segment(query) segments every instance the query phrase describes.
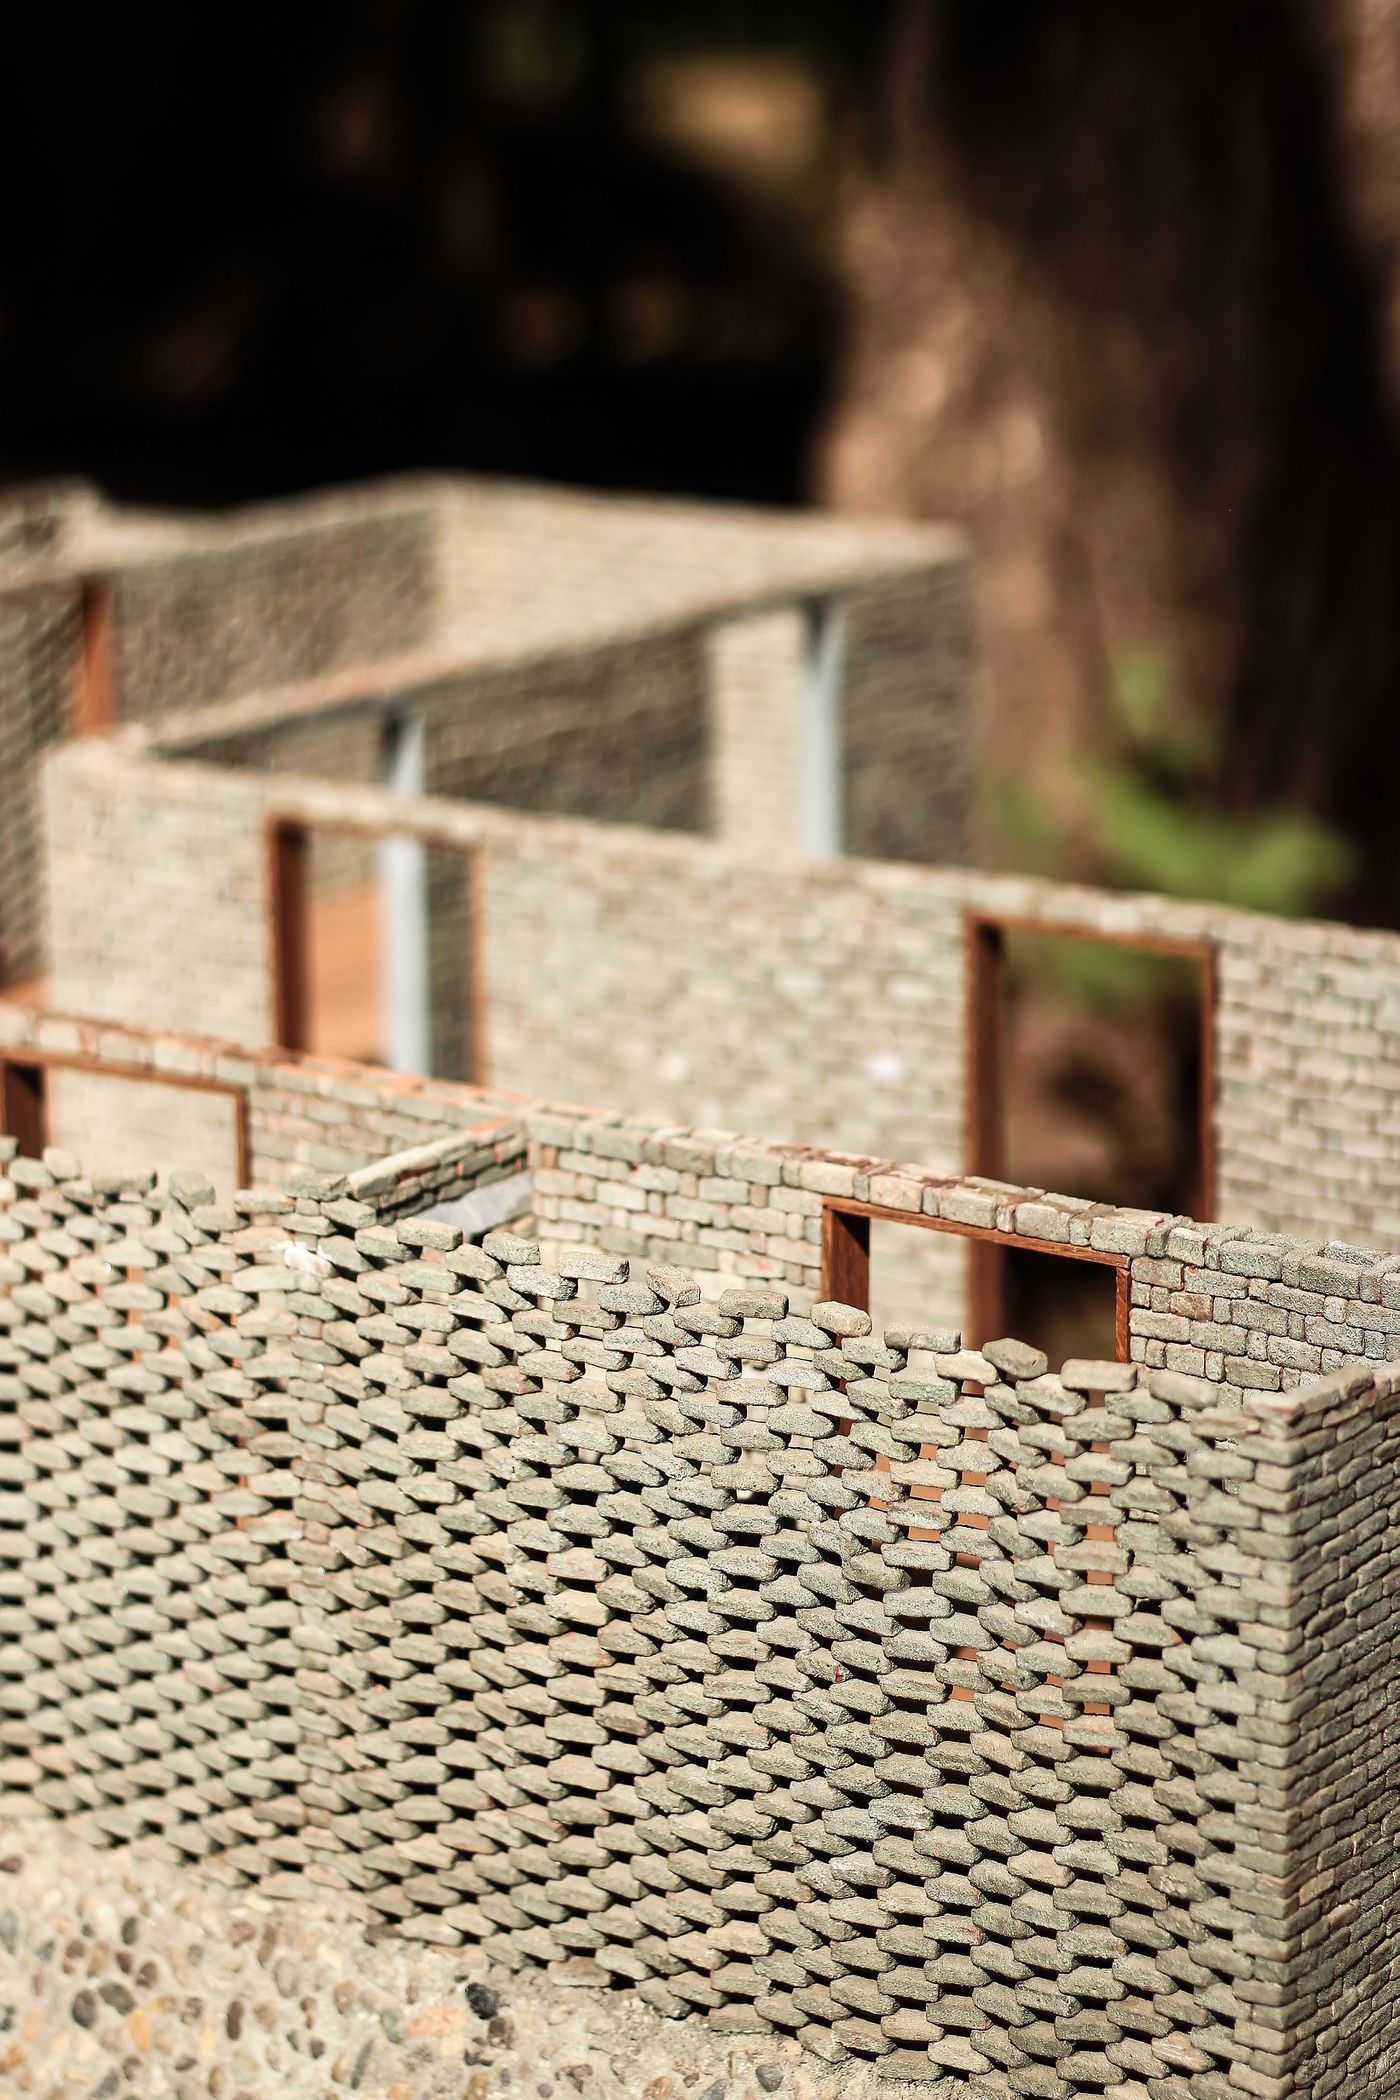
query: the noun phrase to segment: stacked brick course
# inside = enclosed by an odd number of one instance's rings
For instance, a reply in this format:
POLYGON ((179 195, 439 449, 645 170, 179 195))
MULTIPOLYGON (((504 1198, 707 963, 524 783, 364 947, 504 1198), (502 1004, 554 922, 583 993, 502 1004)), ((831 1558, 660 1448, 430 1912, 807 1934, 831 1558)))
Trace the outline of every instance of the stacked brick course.
MULTIPOLYGON (((98 676, 112 724, 176 723, 188 743, 208 716, 228 758, 374 780, 385 715, 409 704, 425 713, 429 787, 511 806, 706 830, 715 820, 714 776, 764 748, 763 708, 793 735, 804 697, 800 667, 779 685, 711 695, 708 644, 753 608, 837 599, 853 613, 852 702, 861 710, 844 789, 858 831, 883 806, 888 850, 903 851, 889 798, 912 792, 925 811, 915 852, 957 858, 965 848, 963 773, 969 669, 966 554, 956 534, 931 528, 849 524, 710 506, 636 502, 424 475, 204 519, 116 510, 82 487, 52 489, 0 509, 0 829, 0 982, 41 974, 46 959, 37 801, 40 754, 78 729, 85 609, 101 608, 98 676)), ((765 787, 763 818, 789 824, 800 786, 794 777, 752 768, 765 787)))
POLYGON ((72 670, 79 642, 80 610, 77 590, 62 584, 37 582, 0 589, 0 983, 33 977, 43 965, 46 918, 45 869, 38 789, 40 755, 67 730, 72 670))
MULTIPOLYGON (((776 1287, 802 1308, 821 1294, 822 1211, 829 1198, 876 1207, 894 1244, 913 1250, 905 1274, 941 1278, 968 1230, 1012 1236, 1046 1250, 1082 1248, 1122 1263, 1126 1273, 1129 1354, 1146 1367, 1205 1377, 1236 1401, 1248 1390, 1283 1392, 1361 1360, 1381 1365, 1400 1354, 1400 1254, 1140 1212, 886 1160, 398 1075, 333 1059, 303 1058, 0 1005, 0 1052, 77 1060, 92 1090, 70 1110, 63 1090, 53 1136, 104 1166, 124 1157, 129 1090, 162 1089, 167 1103, 158 1166, 178 1167, 177 1143, 205 1127, 180 1115, 180 1078, 218 1083, 242 1099, 251 1176, 274 1186, 299 1169, 370 1176, 378 1202, 404 1182, 394 1206, 439 1201, 461 1150, 488 1141, 530 1177, 529 1221, 552 1264, 583 1247, 650 1264, 685 1264, 710 1299, 732 1286, 776 1287)), ((927 1300, 934 1324, 958 1323, 941 1296, 927 1300)))
POLYGON ((686 1271, 579 1245, 548 1264, 535 1240, 500 1232, 477 1244, 405 1204, 511 1171, 519 1143, 502 1134, 218 1205, 189 1177, 166 1192, 85 1180, 73 1159, 11 1160, 0 1188, 0 1407, 11 1490, 3 1510, 6 1780, 108 1841, 137 1836, 279 1892, 313 1880, 400 1934, 633 1988, 653 2006, 747 2033, 769 2028, 948 2092, 1189 2100, 1333 2091, 1393 2047, 1388 1971, 1396 1864, 1382 1812, 1391 1761, 1383 1655, 1394 1577, 1384 1518, 1395 1494, 1397 1367, 1356 1367, 1286 1397, 1112 1363, 1062 1367, 1011 1341, 968 1352, 946 1332, 874 1333, 862 1312, 752 1286, 707 1303, 686 1271))
MULTIPOLYGON (((52 767, 49 814, 56 992, 72 1008, 187 1028, 219 1027, 253 1041, 273 1033, 268 871, 263 828, 272 811, 320 824, 398 825, 472 856, 477 1018, 491 1080, 541 1097, 584 1095, 657 1120, 783 1131, 798 1139, 957 1170, 964 1158, 968 912, 1133 940, 1205 943, 1215 958, 1215 1208, 1231 1222, 1291 1233, 1400 1245, 1400 936, 955 869, 847 863, 784 866, 694 839, 554 820, 124 756, 68 751, 52 767), (176 857, 191 851, 220 879, 200 893, 176 877, 176 857)), ((926 1276, 924 1303, 944 1318, 958 1317, 957 1268, 926 1276)), ((443 1002, 460 1009, 460 978, 447 969, 443 1002)))

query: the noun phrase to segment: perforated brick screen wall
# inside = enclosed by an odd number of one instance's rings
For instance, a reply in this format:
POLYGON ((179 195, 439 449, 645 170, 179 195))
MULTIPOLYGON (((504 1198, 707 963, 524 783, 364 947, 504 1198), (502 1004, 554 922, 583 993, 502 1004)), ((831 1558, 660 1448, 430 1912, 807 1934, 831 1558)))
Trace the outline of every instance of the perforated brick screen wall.
MULTIPOLYGON (((550 1271, 529 1239, 464 1244, 452 1226, 379 1217, 414 1178, 386 1169, 213 1209, 190 1181, 168 1198, 89 1183, 61 1160, 12 1162, 0 1190, 0 1391, 9 1478, 3 1532, 5 1780, 111 1840, 145 1833, 179 1859, 210 1859, 276 1893, 311 1878, 399 1932, 635 1989, 653 2005, 746 2031, 768 2027, 955 2092, 1192 2096, 1341 2090, 1387 2060, 1396 2013, 1387 1967, 1396 1869, 1383 1813, 1393 1765, 1378 1644, 1392 1612, 1396 1369, 1353 1369, 1295 1396, 1242 1394, 1126 1365, 1047 1366, 1016 1342, 967 1353, 948 1335, 873 1337, 864 1314, 751 1289, 707 1305, 687 1275, 580 1248, 550 1271)), ((454 1185, 509 1170, 509 1145, 460 1150, 454 1185)))

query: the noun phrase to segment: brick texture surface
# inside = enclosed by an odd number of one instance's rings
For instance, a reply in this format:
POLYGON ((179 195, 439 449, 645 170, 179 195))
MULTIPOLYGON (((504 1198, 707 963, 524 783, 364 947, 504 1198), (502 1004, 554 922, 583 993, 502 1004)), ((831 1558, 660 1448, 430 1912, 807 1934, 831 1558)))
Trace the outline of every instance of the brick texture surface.
POLYGON ((265 859, 259 826, 271 807, 317 820, 406 825, 475 856, 476 1007, 490 1081, 537 1095, 601 1100, 654 1118, 757 1130, 956 1171, 964 1148, 966 914, 971 910, 1122 937, 1205 942, 1216 967, 1215 1210, 1240 1226, 1400 1245, 1400 937, 948 868, 845 862, 770 870, 765 860, 698 840, 319 786, 72 748, 49 762, 55 980, 61 1002, 75 1009, 263 1040, 271 1031, 265 859), (181 878, 185 858, 209 872, 198 887, 181 878))
MULTIPOLYGON (((94 1183, 67 1157, 11 1161, 0 1187, 0 1410, 11 1491, 0 1506, 5 1780, 92 1837, 148 1844, 289 1895, 317 1885, 366 1922, 433 1946, 475 1945, 503 1967, 542 1966, 743 2035, 771 2031, 949 2094, 1121 2094, 1188 2100, 1329 2091, 1388 2054, 1387 1968, 1395 1893, 1378 1643, 1387 1613, 1397 1367, 1356 1367, 1287 1395, 1118 1364, 1062 1366, 1012 1341, 969 1352, 950 1333, 874 1334, 861 1312, 755 1286, 707 1302, 687 1272, 582 1244, 550 1261, 532 1236, 493 1232, 479 1244, 404 1210, 409 1193, 510 1170, 508 1136, 335 1180, 306 1173, 220 1208, 200 1184, 94 1183)), ((1315 1255, 1275 1248, 1298 1293, 1326 1287, 1315 1255)))
MULTIPOLYGON (((848 755, 847 797, 863 810, 914 783, 922 810, 919 855, 958 858, 965 843, 961 768, 968 694, 966 549, 952 531, 599 496, 423 475, 203 518, 117 510, 80 485, 21 493, 0 515, 0 744, 4 848, 0 848, 0 982, 40 974, 46 964, 42 858, 38 850, 38 757, 67 732, 82 651, 81 597, 89 585, 110 604, 110 707, 115 725, 169 723, 198 752, 206 718, 222 760, 366 783, 376 778, 384 716, 408 704, 426 717, 428 785, 437 791, 512 806, 705 831, 713 828, 716 776, 764 757, 763 685, 721 696, 709 690, 708 641, 747 610, 832 596, 859 613, 850 698, 862 725, 848 755)), ((769 794, 790 821, 799 781, 774 776, 769 794)), ((322 869, 327 884, 355 880, 349 848, 322 869)))

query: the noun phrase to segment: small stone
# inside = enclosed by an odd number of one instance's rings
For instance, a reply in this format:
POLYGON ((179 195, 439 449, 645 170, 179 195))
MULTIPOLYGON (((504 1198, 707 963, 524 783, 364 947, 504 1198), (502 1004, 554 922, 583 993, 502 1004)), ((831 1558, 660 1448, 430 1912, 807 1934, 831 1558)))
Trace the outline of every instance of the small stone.
POLYGON ((242 2031, 245 2007, 242 2000, 235 1998, 228 2007, 225 2018, 226 2032, 230 2040, 238 2040, 242 2031))
POLYGON ((496 2014, 500 2005, 499 1992, 474 1980, 466 1986, 465 1995, 469 2009, 480 2019, 490 2021, 496 2014))
POLYGON ((870 1334, 873 1328, 870 1313, 836 1301, 819 1301, 811 1306, 810 1316, 814 1323, 833 1335, 842 1338, 860 1338, 870 1334))
POLYGON ((488 2038, 494 2044, 507 2047, 513 2039, 513 2027, 509 2019, 502 2014, 491 2019, 488 2030, 488 2038))
POLYGON ((113 1981, 103 1985, 100 1989, 99 1995, 103 2002, 120 2015, 124 2016, 132 2011, 136 2003, 135 1997, 125 1984, 113 1981))
POLYGON ((0 1915, 0 1946, 8 1953, 14 1954, 17 1945, 18 1925, 15 1911, 6 1908, 0 1915))
POLYGON ((1008 1338, 986 1343, 981 1352, 1004 1376, 1017 1381, 1034 1379, 1044 1374, 1048 1368, 1048 1358, 1045 1353, 1019 1341, 1008 1338))
POLYGON ((174 1172, 168 1177, 167 1188, 171 1197, 183 1210, 188 1211, 211 1205, 215 1202, 215 1192, 212 1185, 202 1175, 192 1172, 174 1172))
POLYGON ((368 2064, 373 2046, 373 2039, 364 2041, 355 2059, 351 2072, 349 2082, 352 2089, 358 2089, 368 2064))
POLYGON ((756 2079, 763 2092, 776 2092, 780 2086, 784 2075, 781 2066, 771 2063, 763 2063, 756 2067, 756 2079))
POLYGON ((91 1990, 83 1989, 76 1994, 71 2005, 71 2015, 75 2023, 85 2029, 92 2028, 97 2017, 98 2003, 96 1996, 91 1990))
POLYGON ((493 1231, 485 1235, 481 1243, 484 1252, 494 1259, 510 1266, 539 1266, 541 1261, 540 1249, 537 1243, 504 1231, 493 1231))

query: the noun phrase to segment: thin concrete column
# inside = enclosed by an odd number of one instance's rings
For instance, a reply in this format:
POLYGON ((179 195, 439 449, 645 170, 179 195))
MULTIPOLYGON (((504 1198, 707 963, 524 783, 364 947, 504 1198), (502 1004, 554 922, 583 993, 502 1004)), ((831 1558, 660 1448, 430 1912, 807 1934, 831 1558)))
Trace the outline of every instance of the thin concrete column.
MULTIPOLYGON (((381 920, 381 981, 386 1063, 396 1071, 427 1074, 431 1063, 430 988, 428 966, 428 909, 427 848, 414 838, 400 834, 383 839, 379 848, 381 920)), ((421 711, 393 714, 386 722, 383 761, 383 783, 395 793, 416 797, 424 792, 424 726, 421 711)))
POLYGON ((802 698, 800 805, 800 833, 803 853, 814 858, 838 857, 843 849, 844 767, 843 692, 845 673, 845 617, 838 600, 825 599, 812 602, 807 609, 806 642, 802 698))

